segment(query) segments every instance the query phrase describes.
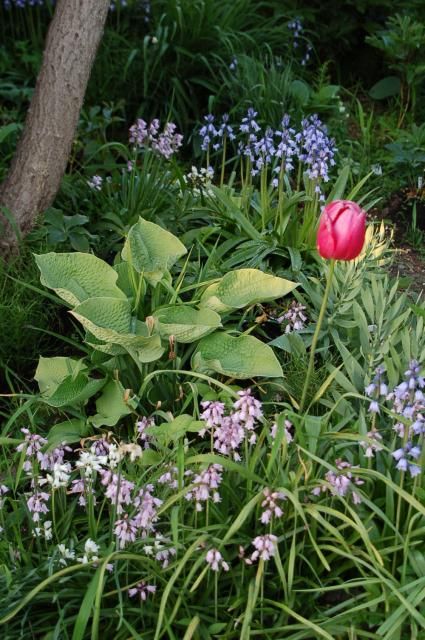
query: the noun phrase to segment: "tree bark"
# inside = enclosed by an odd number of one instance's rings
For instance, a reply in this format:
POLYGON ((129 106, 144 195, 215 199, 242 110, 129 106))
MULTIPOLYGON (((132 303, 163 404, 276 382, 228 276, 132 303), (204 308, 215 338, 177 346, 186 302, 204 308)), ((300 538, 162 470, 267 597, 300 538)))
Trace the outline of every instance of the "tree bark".
POLYGON ((65 171, 94 58, 102 35, 108 11, 110 0, 58 0, 46 40, 42 64, 26 119, 25 126, 9 171, 0 189, 0 253, 7 254, 16 249, 17 241, 15 226, 23 237, 32 227, 38 214, 50 206, 58 190, 65 171), (15 221, 12 226, 7 220, 11 217, 15 221))

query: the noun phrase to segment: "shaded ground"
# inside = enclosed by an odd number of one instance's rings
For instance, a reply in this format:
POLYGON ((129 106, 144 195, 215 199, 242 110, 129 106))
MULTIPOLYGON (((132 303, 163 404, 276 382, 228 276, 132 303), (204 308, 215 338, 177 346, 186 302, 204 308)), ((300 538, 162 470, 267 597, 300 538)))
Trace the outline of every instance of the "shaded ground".
POLYGON ((409 228, 412 222, 411 217, 405 210, 411 211, 411 205, 406 192, 401 192, 393 195, 387 204, 382 210, 376 209, 371 212, 376 219, 383 220, 394 228, 394 241, 396 252, 394 263, 391 269, 391 276, 399 276, 401 287, 405 289, 409 288, 412 292, 425 294, 425 208, 421 202, 417 210, 417 222, 418 230, 414 247, 409 241, 409 228), (421 243, 421 234, 423 239, 421 243))

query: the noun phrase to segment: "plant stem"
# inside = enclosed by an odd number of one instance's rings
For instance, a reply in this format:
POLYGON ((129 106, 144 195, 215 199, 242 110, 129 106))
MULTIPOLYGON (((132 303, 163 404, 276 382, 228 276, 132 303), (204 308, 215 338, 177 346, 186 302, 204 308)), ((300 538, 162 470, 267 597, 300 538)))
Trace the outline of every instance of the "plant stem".
POLYGON ((224 136, 223 141, 222 165, 221 168, 220 187, 222 187, 224 183, 225 166, 226 154, 226 146, 227 136, 224 136))
POLYGON ((300 414, 303 411, 311 377, 314 365, 314 359, 317 342, 326 309, 332 282, 335 264, 335 259, 330 260, 326 286, 318 319, 311 346, 309 362, 301 399, 300 406, 300 414))

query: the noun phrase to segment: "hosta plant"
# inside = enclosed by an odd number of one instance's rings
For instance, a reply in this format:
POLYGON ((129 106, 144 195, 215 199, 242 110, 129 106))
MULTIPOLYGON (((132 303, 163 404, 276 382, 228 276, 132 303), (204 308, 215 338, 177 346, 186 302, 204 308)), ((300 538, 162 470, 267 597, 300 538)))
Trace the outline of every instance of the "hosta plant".
MULTIPOLYGON (((297 285, 293 282, 253 269, 241 269, 229 272, 223 277, 205 282, 185 283, 185 265, 180 272, 174 267, 188 251, 177 237, 155 224, 141 218, 130 229, 121 252, 112 266, 93 255, 81 253, 50 253, 36 256, 42 283, 53 291, 69 305, 71 315, 83 326, 85 358, 66 357, 41 358, 35 375, 44 401, 57 409, 68 407, 83 409, 89 399, 96 395, 96 414, 89 417, 93 426, 112 425, 137 408, 141 395, 148 393, 164 402, 165 388, 160 397, 155 391, 155 372, 162 369, 171 374, 203 378, 212 372, 228 378, 249 379, 257 377, 278 378, 283 376, 282 368, 272 348, 251 334, 256 328, 255 322, 242 333, 241 326, 250 309, 259 303, 272 301, 291 292, 297 285), (190 367, 193 373, 185 372, 190 367)), ((178 388, 174 384, 172 394, 178 388)))

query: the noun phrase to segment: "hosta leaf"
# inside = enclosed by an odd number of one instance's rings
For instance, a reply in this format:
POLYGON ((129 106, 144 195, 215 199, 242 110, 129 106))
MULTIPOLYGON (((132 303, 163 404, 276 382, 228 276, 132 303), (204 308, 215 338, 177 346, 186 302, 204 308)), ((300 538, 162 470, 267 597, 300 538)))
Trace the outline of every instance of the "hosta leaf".
POLYGON ((137 397, 131 394, 131 390, 126 390, 118 380, 110 380, 105 386, 101 395, 96 402, 96 409, 99 412, 88 420, 96 427, 105 426, 113 426, 123 417, 129 414, 136 409, 139 401, 137 397))
POLYGON ((45 398, 45 402, 49 405, 57 408, 62 407, 80 404, 84 402, 99 391, 105 384, 105 379, 90 379, 85 373, 79 372, 76 377, 70 375, 62 381, 55 390, 53 394, 45 398))
POLYGON ((292 282, 282 278, 267 274, 257 269, 240 269, 228 273, 217 283, 209 286, 204 293, 201 299, 201 305, 206 306, 218 312, 230 311, 232 309, 239 309, 256 303, 272 301, 289 293, 298 286, 297 283, 292 282))
POLYGON ((163 273, 170 269, 173 264, 182 256, 187 252, 185 247, 178 238, 158 225, 140 218, 138 222, 134 225, 130 229, 122 251, 122 259, 127 262, 139 273, 143 273, 146 278, 151 280, 154 284, 162 278, 163 273))
POLYGON ((121 262, 114 265, 114 270, 117 272, 118 276, 117 284, 122 291, 126 294, 128 298, 132 298, 135 294, 135 289, 138 285, 139 274, 131 266, 128 262, 121 262))
POLYGON ((57 295, 73 306, 77 305, 87 299, 94 297, 104 297, 125 298, 125 294, 116 285, 118 275, 115 270, 106 263, 93 255, 85 253, 50 253, 35 256, 36 263, 41 273, 41 281, 45 286, 54 290, 57 295))
POLYGON ((196 341, 212 332, 216 329, 221 326, 221 318, 216 312, 210 309, 206 308, 198 310, 188 306, 183 305, 160 309, 155 312, 154 316, 159 322, 159 330, 162 336, 167 338, 171 335, 175 336, 176 341, 182 343, 190 343, 196 341))
POLYGON ((192 359, 192 365, 194 369, 203 372, 213 371, 231 377, 242 379, 257 377, 283 377, 283 371, 272 349, 253 336, 245 336, 233 337, 223 332, 217 332, 207 337, 202 339, 192 359))
POLYGON ((146 324, 132 319, 129 301, 109 298, 93 298, 79 305, 70 313, 76 317, 90 334, 87 338, 87 344, 104 353, 115 356, 129 352, 135 359, 145 363, 151 362, 160 358, 164 351, 159 334, 149 335, 146 324))
POLYGON ((80 321, 86 330, 90 331, 95 337, 106 342, 111 341, 111 337, 112 333, 123 334, 131 333, 131 309, 130 304, 127 299, 122 299, 106 297, 99 297, 95 298, 91 298, 76 306, 74 310, 69 312, 80 321))
POLYGON ((77 419, 68 419, 70 420, 55 424, 50 430, 48 436, 48 450, 51 450, 64 443, 71 444, 79 441, 89 433, 86 421, 85 420, 77 419))
POLYGON ((115 356, 122 355, 128 353, 136 360, 143 363, 149 363, 158 360, 163 354, 165 350, 161 342, 160 334, 145 337, 132 334, 122 335, 111 332, 111 337, 115 342, 104 343, 92 342, 87 341, 87 344, 97 350, 108 355, 115 356))
POLYGON ((87 368, 83 361, 66 357, 56 357, 48 358, 40 357, 39 362, 34 377, 37 381, 39 385, 40 391, 45 398, 50 397, 65 378, 71 376, 76 376, 81 372, 86 370, 87 368))

